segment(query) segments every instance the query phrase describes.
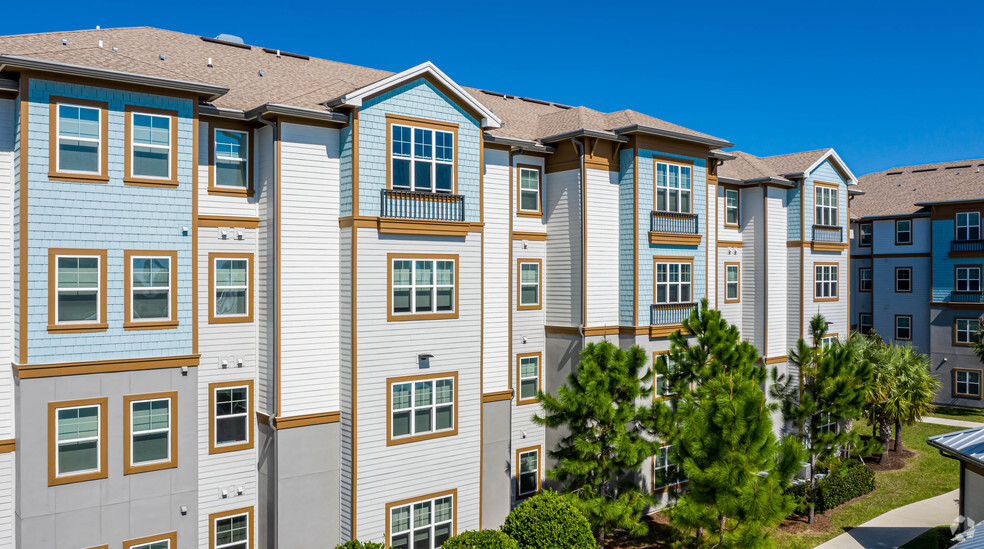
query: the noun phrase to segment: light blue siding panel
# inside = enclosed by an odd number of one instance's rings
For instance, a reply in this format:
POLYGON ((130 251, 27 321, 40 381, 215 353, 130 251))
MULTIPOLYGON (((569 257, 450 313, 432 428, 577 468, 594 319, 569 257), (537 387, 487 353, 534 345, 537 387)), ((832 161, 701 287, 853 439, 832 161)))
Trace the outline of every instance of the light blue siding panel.
POLYGON ((812 239, 811 229, 815 215, 814 204, 814 181, 820 181, 828 183, 837 183, 839 187, 838 196, 839 209, 838 214, 840 226, 847 228, 847 195, 846 180, 842 178, 837 170, 833 167, 828 159, 809 174, 804 183, 806 197, 809 197, 804 209, 804 220, 806 228, 805 234, 807 239, 812 239))
POLYGON ((350 126, 345 126, 340 133, 340 163, 340 216, 348 216, 352 215, 353 200, 353 190, 352 167, 353 163, 352 146, 352 132, 350 126))
POLYGON ((800 187, 787 190, 787 201, 789 205, 787 211, 787 240, 801 240, 801 209, 802 191, 800 187))
POLYGON ((632 235, 633 231, 634 183, 634 172, 635 168, 633 150, 620 150, 619 201, 619 321, 621 325, 633 325, 633 292, 634 288, 633 257, 634 244, 632 235))
POLYGON ((936 302, 949 301, 951 292, 955 290, 955 266, 959 264, 973 264, 980 261, 966 258, 949 258, 950 246, 955 234, 955 221, 951 219, 938 219, 932 221, 932 227, 931 231, 932 237, 932 258, 931 262, 932 276, 931 301, 936 302))

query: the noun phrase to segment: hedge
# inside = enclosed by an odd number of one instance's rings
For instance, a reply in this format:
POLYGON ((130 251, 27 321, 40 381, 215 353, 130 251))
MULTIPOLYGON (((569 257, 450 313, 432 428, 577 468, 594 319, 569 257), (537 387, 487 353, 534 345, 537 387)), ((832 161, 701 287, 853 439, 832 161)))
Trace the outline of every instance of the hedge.
POLYGON ((442 544, 442 549, 518 549, 518 543, 503 532, 498 530, 481 530, 479 531, 465 531, 451 538, 442 544))
MULTIPOLYGON (((815 514, 821 514, 853 499, 871 492, 875 489, 875 476, 873 471, 867 466, 858 461, 851 460, 843 463, 832 471, 829 475, 817 481, 816 486, 815 514)), ((795 512, 800 515, 807 515, 809 511, 809 481, 793 486, 789 492, 796 497, 798 502, 795 512)))
POLYGON ((520 549, 597 549, 590 525, 575 503, 568 497, 562 496, 551 490, 547 490, 539 494, 529 498, 512 510, 506 519, 502 531, 516 541, 520 549))
POLYGON ((334 549, 385 549, 385 545, 381 543, 369 542, 360 542, 357 540, 350 540, 341 545, 337 545, 334 549))

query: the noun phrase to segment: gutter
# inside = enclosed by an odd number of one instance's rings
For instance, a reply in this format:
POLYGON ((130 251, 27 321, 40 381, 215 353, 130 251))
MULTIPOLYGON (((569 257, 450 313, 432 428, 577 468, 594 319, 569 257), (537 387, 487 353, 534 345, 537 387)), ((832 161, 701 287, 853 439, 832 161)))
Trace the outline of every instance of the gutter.
POLYGON ((205 98, 206 101, 213 101, 229 92, 228 88, 203 83, 103 69, 6 54, 0 54, 0 71, 8 68, 65 74, 76 76, 173 90, 193 93, 205 98))
POLYGON ((717 150, 713 150, 708 153, 708 157, 717 159, 722 160, 733 160, 737 158, 737 156, 731 154, 724 151, 717 150))
POLYGON ((549 136, 539 139, 543 143, 564 141, 578 137, 589 137, 611 141, 625 143, 629 142, 629 138, 615 134, 611 132, 586 129, 580 129, 549 136))
POLYGON ((247 120, 244 110, 221 108, 210 105, 199 104, 199 115, 243 121, 247 120))
POLYGON ((903 217, 927 217, 931 216, 931 212, 917 212, 915 213, 907 213, 887 214, 872 216, 862 216, 856 219, 864 220, 868 220, 891 219, 903 217))
POLYGON ((556 149, 550 146, 544 145, 536 141, 530 140, 497 136, 483 133, 483 138, 486 143, 503 145, 517 148, 528 151, 550 154, 554 153, 556 149))
POLYGON ((269 124, 260 118, 266 114, 291 116, 341 124, 349 124, 349 116, 344 114, 327 111, 323 111, 274 103, 267 103, 252 109, 244 113, 247 119, 251 119, 255 118, 262 123, 269 124))
POLYGON ((619 128, 612 130, 615 134, 642 133, 675 139, 710 146, 714 148, 726 148, 733 147, 734 143, 711 137, 696 136, 691 134, 636 124, 619 128))
POLYGON ((951 200, 928 202, 924 202, 916 203, 913 205, 924 207, 936 205, 955 204, 978 202, 984 201, 984 197, 979 198, 956 200, 951 200))
POLYGON ((973 457, 948 447, 938 442, 934 438, 930 438, 925 442, 929 445, 939 450, 942 456, 969 463, 976 465, 979 467, 984 468, 984 460, 973 457))

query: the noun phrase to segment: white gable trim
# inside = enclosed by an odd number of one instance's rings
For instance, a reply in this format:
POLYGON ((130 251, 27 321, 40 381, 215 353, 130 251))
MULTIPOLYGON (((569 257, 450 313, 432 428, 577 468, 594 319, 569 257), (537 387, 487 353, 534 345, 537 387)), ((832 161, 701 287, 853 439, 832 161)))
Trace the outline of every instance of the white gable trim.
POLYGON ((857 179, 833 148, 830 150, 813 163, 805 172, 806 174, 810 174, 827 160, 830 159, 836 163, 843 175, 847 175, 847 185, 857 185, 857 179))
POLYGON ((482 128, 498 128, 502 126, 502 121, 489 109, 480 103, 432 63, 428 61, 421 64, 373 83, 340 97, 337 102, 341 104, 360 107, 364 98, 393 87, 403 82, 411 81, 426 75, 432 76, 452 91, 457 98, 484 116, 480 121, 482 128))

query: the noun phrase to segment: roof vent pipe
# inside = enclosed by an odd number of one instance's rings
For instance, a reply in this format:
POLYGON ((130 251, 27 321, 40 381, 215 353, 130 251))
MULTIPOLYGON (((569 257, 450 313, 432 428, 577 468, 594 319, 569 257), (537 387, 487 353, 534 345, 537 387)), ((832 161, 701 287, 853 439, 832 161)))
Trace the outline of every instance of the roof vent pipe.
POLYGON ((235 35, 227 34, 222 33, 215 37, 215 39, 238 44, 244 44, 244 40, 240 37, 235 35))

